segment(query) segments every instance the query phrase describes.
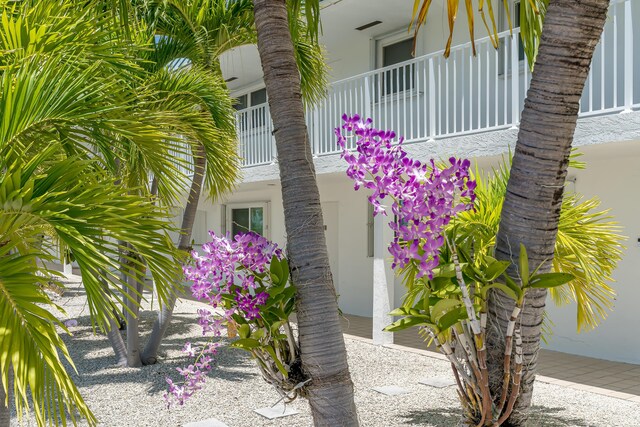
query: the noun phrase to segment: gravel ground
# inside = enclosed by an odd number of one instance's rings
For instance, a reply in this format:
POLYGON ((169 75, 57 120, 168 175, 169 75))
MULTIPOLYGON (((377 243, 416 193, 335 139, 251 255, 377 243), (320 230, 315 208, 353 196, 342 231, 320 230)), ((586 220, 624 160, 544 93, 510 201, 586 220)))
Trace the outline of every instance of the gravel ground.
MULTIPOLYGON (((252 361, 243 351, 223 348, 204 388, 182 407, 166 409, 161 396, 166 389, 165 376, 178 377, 175 368, 189 363, 180 350, 186 340, 196 343, 202 340, 199 328, 194 321, 198 303, 187 301, 178 304, 163 347, 162 363, 138 369, 115 367, 113 354, 106 336, 92 334, 88 310, 79 283, 71 283, 64 296, 55 301, 66 309, 70 318, 78 319, 78 326, 70 328, 74 336, 64 338, 79 372, 73 379, 102 426, 112 427, 125 426, 178 426, 191 422, 215 417, 231 427, 254 426, 311 426, 311 418, 306 402, 299 400, 290 405, 301 414, 270 421, 254 413, 254 409, 273 405, 278 399, 276 392, 262 380, 252 361)), ((418 384, 418 379, 428 376, 450 376, 449 364, 441 360, 406 351, 375 346, 363 341, 347 338, 346 342, 352 376, 355 386, 355 398, 362 426, 380 427, 401 426, 455 426, 460 418, 455 388, 437 389, 418 384), (390 397, 373 391, 372 386, 397 385, 411 390, 409 394, 390 397)), ((596 426, 609 427, 640 426, 640 404, 596 394, 538 382, 535 389, 531 426, 596 426)), ((143 334, 148 332, 155 315, 149 308, 142 313, 141 320, 143 334)), ((36 425, 26 420, 25 426, 36 425)))

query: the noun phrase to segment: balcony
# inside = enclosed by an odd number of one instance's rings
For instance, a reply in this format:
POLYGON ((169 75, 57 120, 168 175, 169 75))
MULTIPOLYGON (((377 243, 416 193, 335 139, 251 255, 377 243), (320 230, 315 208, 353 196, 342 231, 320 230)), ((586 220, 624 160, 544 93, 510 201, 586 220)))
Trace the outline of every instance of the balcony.
MULTIPOLYGON (((324 101, 306 110, 307 125, 314 157, 338 153, 333 130, 340 125, 342 113, 355 114, 372 118, 377 127, 394 130, 400 135, 404 135, 406 143, 415 143, 518 126, 531 76, 519 46, 519 30, 515 28, 512 35, 508 32, 499 34, 500 48, 495 50, 487 37, 476 42, 477 56, 473 57, 470 43, 453 47, 449 59, 444 59, 442 51, 331 83, 324 101)), ((640 2, 632 0, 612 0, 601 41, 596 49, 580 105, 580 117, 618 113, 640 108, 640 2)), ((237 112, 237 125, 240 150, 244 168, 272 163, 277 158, 268 106, 264 104, 237 112)))

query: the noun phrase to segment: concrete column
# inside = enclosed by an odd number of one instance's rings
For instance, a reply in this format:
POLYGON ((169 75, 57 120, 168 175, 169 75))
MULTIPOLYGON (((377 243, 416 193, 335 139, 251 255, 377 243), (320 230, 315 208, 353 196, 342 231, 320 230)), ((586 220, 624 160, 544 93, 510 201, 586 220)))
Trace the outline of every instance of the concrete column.
MULTIPOLYGON (((389 344, 393 343, 393 333, 383 331, 382 329, 391 323, 394 319, 388 313, 393 309, 394 297, 394 275, 391 268, 390 255, 387 248, 393 237, 393 233, 388 224, 390 218, 379 214, 374 219, 374 249, 373 272, 373 317, 372 321, 373 331, 372 335, 374 344, 379 345, 389 344)), ((391 218, 393 218, 392 214, 388 213, 391 218)))
POLYGON ((63 274, 67 276, 68 276, 73 274, 72 269, 72 264, 70 263, 66 263, 66 261, 63 265, 63 274))

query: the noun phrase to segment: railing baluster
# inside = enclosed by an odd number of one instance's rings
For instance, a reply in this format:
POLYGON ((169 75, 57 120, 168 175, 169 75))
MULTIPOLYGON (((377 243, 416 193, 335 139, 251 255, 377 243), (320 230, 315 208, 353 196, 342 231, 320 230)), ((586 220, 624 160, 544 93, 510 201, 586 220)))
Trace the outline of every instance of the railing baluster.
POLYGON ((624 71, 625 80, 624 85, 624 92, 625 96, 624 103, 625 111, 630 111, 633 103, 633 61, 634 57, 633 44, 632 10, 631 5, 631 0, 626 0, 624 3, 624 71))
MULTIPOLYGON (((365 118, 371 117, 380 127, 396 130, 410 141, 431 140, 435 138, 518 125, 531 74, 526 64, 520 74, 519 41, 519 29, 515 29, 511 37, 508 32, 500 33, 501 49, 493 50, 488 39, 477 41, 478 57, 472 57, 469 43, 452 48, 450 58, 446 60, 437 52, 392 66, 372 71, 334 83, 329 87, 326 98, 318 104, 307 109, 306 118, 311 149, 314 156, 337 152, 332 130, 339 125, 341 113, 360 114, 365 118)), ((585 93, 581 100, 581 113, 589 115, 636 108, 634 72, 634 31, 632 13, 636 12, 630 0, 614 0, 609 12, 611 19, 607 22, 588 77, 585 93)), ((236 112, 238 147, 243 166, 251 166, 273 162, 277 157, 268 106, 264 104, 236 112)))
MULTIPOLYGON (((617 13, 614 13, 612 22, 613 32, 613 96, 613 108, 619 107, 618 102, 618 52, 617 54, 618 46, 618 18, 617 13)), ((612 7, 617 8, 617 4, 612 7)))
POLYGON ((519 83, 519 75, 518 52, 518 44, 519 30, 514 31, 514 36, 511 41, 511 68, 512 90, 511 103, 512 101, 512 126, 517 126, 519 122, 519 116, 520 112, 519 107, 519 91, 518 87, 519 83))
POLYGON ((429 58, 429 74, 428 72, 429 80, 428 92, 429 100, 429 128, 428 137, 432 140, 436 137, 437 133, 436 124, 436 112, 437 110, 435 93, 436 91, 435 75, 434 66, 434 58, 429 58))

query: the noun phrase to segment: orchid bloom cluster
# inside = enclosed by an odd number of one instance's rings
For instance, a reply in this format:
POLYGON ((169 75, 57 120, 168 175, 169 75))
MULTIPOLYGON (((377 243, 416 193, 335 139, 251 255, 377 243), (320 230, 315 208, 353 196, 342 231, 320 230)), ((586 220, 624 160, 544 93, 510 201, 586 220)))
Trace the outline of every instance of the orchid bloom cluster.
POLYGON ((191 357, 195 357, 197 353, 199 353, 194 363, 184 368, 176 368, 183 378, 182 385, 174 383, 170 378, 166 379, 168 385, 168 389, 164 394, 164 398, 168 408, 172 403, 177 402, 180 406, 197 391, 201 389, 202 385, 205 381, 205 378, 212 368, 212 356, 216 354, 220 343, 210 343, 198 351, 197 347, 192 346, 190 342, 186 342, 182 351, 191 357))
MULTIPOLYGON (((220 237, 210 231, 212 240, 202 246, 204 254, 200 255, 195 251, 191 253, 193 262, 183 268, 186 279, 192 281, 191 292, 196 299, 207 302, 213 308, 222 308, 216 312, 204 309, 198 309, 198 323, 202 329, 202 335, 209 335, 213 337, 220 337, 227 322, 232 321, 232 317, 235 313, 250 321, 260 318, 260 306, 265 304, 269 296, 264 290, 258 291, 263 286, 259 276, 269 271, 269 265, 275 255, 279 261, 283 259, 284 254, 276 245, 258 234, 251 232, 237 234, 232 240, 229 234, 220 237)), ((180 385, 167 378, 169 387, 164 397, 168 407, 175 402, 181 405, 196 391, 201 388, 207 374, 211 369, 211 356, 216 354, 219 344, 210 342, 199 351, 188 342, 182 350, 191 357, 197 356, 195 363, 185 368, 176 368, 184 380, 180 385)))
POLYGON ((342 153, 342 157, 348 163, 347 174, 355 183, 356 190, 363 186, 373 192, 368 198, 374 209, 374 215, 387 213, 382 201, 388 196, 392 199, 391 210, 398 220, 390 225, 395 233, 389 251, 393 257, 393 268, 402 268, 413 261, 418 263, 418 278, 427 275, 432 278, 432 271, 439 263, 439 250, 444 244, 443 231, 458 212, 472 209, 476 184, 469 174, 470 160, 449 159, 450 166, 440 169, 432 159, 429 163, 423 163, 408 156, 403 147, 403 137, 394 143, 395 132, 373 128, 371 119, 363 120, 357 115, 350 117, 344 114, 342 127, 335 130, 342 153), (355 138, 355 153, 348 149, 347 138, 355 138))

